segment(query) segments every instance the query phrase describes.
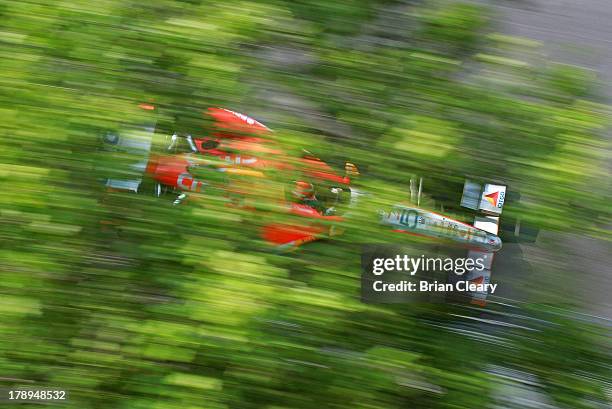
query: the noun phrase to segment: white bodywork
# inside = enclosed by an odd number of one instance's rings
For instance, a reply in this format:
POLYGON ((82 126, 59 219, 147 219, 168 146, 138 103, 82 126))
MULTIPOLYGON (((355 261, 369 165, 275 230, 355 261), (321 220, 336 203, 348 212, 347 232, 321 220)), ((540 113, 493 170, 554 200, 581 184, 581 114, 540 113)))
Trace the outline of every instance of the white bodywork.
POLYGON ((418 208, 401 205, 395 205, 390 212, 382 212, 382 223, 393 227, 398 231, 442 239, 448 239, 461 244, 486 251, 496 252, 501 248, 501 240, 496 234, 461 222, 440 214, 418 208))

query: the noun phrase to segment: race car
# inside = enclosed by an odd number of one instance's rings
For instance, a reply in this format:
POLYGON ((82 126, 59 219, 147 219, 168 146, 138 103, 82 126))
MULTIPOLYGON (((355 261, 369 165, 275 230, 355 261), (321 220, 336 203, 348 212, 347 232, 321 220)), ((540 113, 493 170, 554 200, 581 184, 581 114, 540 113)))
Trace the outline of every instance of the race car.
POLYGON ((274 202, 285 214, 297 216, 289 223, 270 223, 262 227, 262 237, 269 243, 282 249, 288 249, 330 235, 332 223, 342 221, 341 207, 350 201, 350 181, 349 174, 358 172, 354 165, 350 164, 351 171, 342 176, 336 173, 328 164, 306 151, 300 158, 289 157, 275 142, 270 129, 258 121, 246 115, 223 108, 210 108, 204 113, 213 119, 213 128, 211 132, 200 135, 181 135, 175 133, 168 137, 160 150, 154 151, 152 141, 154 133, 151 128, 141 129, 140 140, 134 138, 135 132, 128 133, 123 137, 106 138, 105 142, 130 149, 139 160, 132 165, 133 172, 143 174, 128 180, 108 179, 106 185, 113 190, 127 190, 142 193, 151 187, 142 181, 148 179, 154 182, 152 192, 157 196, 173 195, 175 206, 196 198, 205 198, 212 194, 225 196, 229 205, 257 211, 257 201, 274 202), (276 185, 282 184, 284 189, 275 189, 269 180, 275 178, 276 185), (150 138, 143 137, 148 132, 150 138))
MULTIPOLYGON (((357 167, 350 163, 345 163, 345 175, 339 175, 326 163, 307 151, 299 158, 290 157, 278 145, 272 136, 272 130, 260 122, 246 115, 225 108, 210 108, 204 113, 213 120, 212 129, 199 135, 181 135, 175 133, 167 137, 159 150, 152 149, 154 128, 150 123, 144 126, 133 127, 122 135, 107 135, 104 142, 131 152, 138 160, 131 166, 137 177, 133 179, 108 179, 107 187, 117 190, 144 192, 143 177, 154 181, 152 192, 157 196, 173 195, 173 204, 178 205, 200 195, 204 198, 216 193, 227 197, 231 205, 257 210, 252 199, 260 199, 262 194, 273 191, 265 181, 279 174, 285 177, 283 192, 267 195, 264 200, 276 202, 285 213, 309 219, 308 223, 291 224, 273 223, 263 227, 262 235, 266 241, 282 247, 294 247, 329 233, 329 222, 342 222, 341 209, 354 200, 349 175, 359 175, 357 167)), ((430 211, 399 205, 383 214, 382 223, 397 232, 414 234, 488 251, 497 251, 502 243, 496 235, 430 211)), ((154 111, 155 107, 148 104, 140 104, 144 111, 154 111)))
MULTIPOLYGON (((281 250, 294 249, 303 244, 342 232, 346 214, 342 211, 359 205, 357 198, 368 193, 351 188, 351 178, 360 174, 355 164, 345 162, 345 175, 339 175, 326 163, 306 150, 300 157, 289 156, 279 145, 271 130, 260 122, 246 115, 223 108, 209 108, 204 114, 213 119, 212 130, 195 135, 174 133, 166 137, 157 150, 153 148, 154 128, 150 123, 142 126, 130 127, 129 132, 105 135, 104 141, 108 146, 130 152, 134 158, 129 179, 110 178, 105 182, 109 189, 153 194, 159 197, 171 195, 173 205, 180 205, 191 200, 209 200, 214 194, 223 197, 226 204, 262 214, 265 208, 273 207, 280 210, 277 217, 265 219, 258 217, 260 234, 264 241, 281 250), (153 181, 153 186, 147 185, 146 181, 153 181)), ((399 233, 423 236, 428 239, 469 248, 468 257, 480 257, 488 261, 484 269, 472 272, 471 282, 489 281, 493 253, 501 249, 501 241, 497 234, 498 216, 501 212, 506 187, 489 184, 482 188, 468 182, 462 206, 488 212, 490 220, 476 220, 475 225, 470 225, 432 211, 426 210, 412 204, 398 204, 380 213, 382 226, 399 233)), ((474 299, 481 303, 487 298, 485 294, 474 294, 474 299)), ((154 111, 154 107, 144 104, 143 110, 154 111)))

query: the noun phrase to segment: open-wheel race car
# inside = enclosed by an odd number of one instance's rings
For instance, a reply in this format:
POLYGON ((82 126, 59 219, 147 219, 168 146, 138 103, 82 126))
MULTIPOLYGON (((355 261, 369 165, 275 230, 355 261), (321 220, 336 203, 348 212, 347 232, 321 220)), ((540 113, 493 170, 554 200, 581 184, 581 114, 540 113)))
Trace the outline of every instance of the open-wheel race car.
MULTIPOLYGON (((236 207, 263 215, 262 208, 274 208, 278 217, 267 218, 257 217, 260 236, 269 244, 280 250, 293 249, 303 244, 341 232, 347 209, 359 204, 354 198, 363 193, 351 188, 351 177, 359 175, 357 167, 349 162, 345 163, 344 175, 340 175, 327 163, 306 151, 299 155, 291 155, 281 148, 271 129, 251 117, 223 108, 210 108, 203 114, 212 119, 212 129, 196 135, 173 133, 163 137, 161 143, 154 144, 154 125, 132 127, 121 135, 105 135, 105 144, 128 152, 140 160, 132 164, 133 178, 127 179, 108 178, 105 183, 108 189, 150 194, 163 198, 178 206, 201 199, 205 202, 215 196, 221 197, 226 206, 236 207)), ((474 192, 469 192, 476 204, 462 206, 486 212, 484 219, 477 217, 473 226, 442 214, 419 208, 413 204, 397 204, 391 209, 381 209, 379 220, 371 221, 400 234, 396 237, 400 243, 407 234, 415 235, 450 246, 468 247, 469 257, 482 257, 488 261, 484 269, 472 272, 470 281, 488 283, 494 253, 500 249, 502 244, 497 234, 505 187, 489 184, 482 188, 466 182, 474 192)), ((486 298, 486 294, 472 294, 479 303, 486 298)), ((156 110, 152 105, 140 105, 144 110, 156 110)))
MULTIPOLYGON (((359 173, 354 165, 347 163, 344 175, 337 174, 328 164, 306 151, 299 157, 291 157, 276 143, 269 128, 249 116, 222 108, 210 108, 204 113, 213 119, 213 128, 203 135, 181 135, 177 133, 167 136, 159 148, 155 149, 152 142, 154 131, 152 127, 139 127, 140 132, 127 132, 122 136, 105 137, 105 143, 120 146, 139 155, 140 161, 131 166, 142 176, 129 180, 107 179, 106 184, 109 189, 151 193, 159 197, 170 196, 173 203, 179 205, 201 197, 205 199, 210 194, 219 194, 225 196, 228 205, 257 211, 256 200, 265 200, 271 202, 284 213, 295 216, 292 223, 272 222, 262 227, 261 235, 269 243, 284 249, 293 247, 330 235, 333 223, 342 221, 342 208, 349 203, 350 195, 350 176, 359 173)), ((150 109, 150 105, 140 105, 144 109, 150 109)))

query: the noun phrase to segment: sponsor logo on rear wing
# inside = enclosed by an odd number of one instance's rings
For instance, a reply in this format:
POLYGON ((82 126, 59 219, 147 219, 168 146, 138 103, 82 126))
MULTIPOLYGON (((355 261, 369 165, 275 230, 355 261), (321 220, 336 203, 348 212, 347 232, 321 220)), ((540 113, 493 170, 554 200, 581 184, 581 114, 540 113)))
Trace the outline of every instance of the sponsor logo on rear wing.
POLYGON ((489 183, 482 185, 466 179, 461 202, 461 206, 474 210, 480 211, 487 214, 496 215, 501 215, 505 201, 506 191, 506 185, 489 184, 489 183))

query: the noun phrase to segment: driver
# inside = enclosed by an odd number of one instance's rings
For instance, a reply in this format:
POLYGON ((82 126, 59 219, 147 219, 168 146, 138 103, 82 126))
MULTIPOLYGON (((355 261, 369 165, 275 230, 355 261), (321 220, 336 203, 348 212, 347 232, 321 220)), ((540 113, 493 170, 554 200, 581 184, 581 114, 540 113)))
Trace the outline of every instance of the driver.
POLYGON ((306 205, 313 208, 322 214, 325 210, 325 209, 321 202, 316 198, 314 186, 310 183, 305 181, 296 181, 293 188, 292 193, 293 198, 297 203, 306 205))
POLYGON ((335 213, 335 207, 328 207, 317 197, 315 193, 315 189, 312 183, 304 181, 296 181, 293 188, 292 193, 293 198, 297 203, 301 204, 306 205, 316 210, 320 213, 324 215, 331 215, 335 213))

